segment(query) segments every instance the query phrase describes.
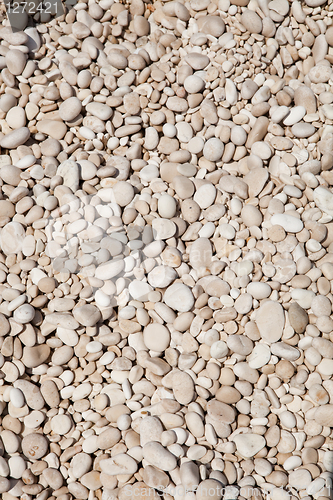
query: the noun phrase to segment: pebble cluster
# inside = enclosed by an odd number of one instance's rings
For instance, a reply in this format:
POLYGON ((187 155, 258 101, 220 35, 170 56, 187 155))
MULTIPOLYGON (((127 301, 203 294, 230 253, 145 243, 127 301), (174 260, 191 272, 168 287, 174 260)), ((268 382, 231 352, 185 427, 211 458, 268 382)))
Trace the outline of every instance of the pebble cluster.
POLYGON ((2 500, 159 500, 323 500, 330 500, 333 489, 333 137, 333 2, 324 0, 120 0, 81 0, 55 20, 42 15, 43 22, 31 27, 23 16, 21 31, 12 32, 3 10, 0 38, 0 491, 2 500))

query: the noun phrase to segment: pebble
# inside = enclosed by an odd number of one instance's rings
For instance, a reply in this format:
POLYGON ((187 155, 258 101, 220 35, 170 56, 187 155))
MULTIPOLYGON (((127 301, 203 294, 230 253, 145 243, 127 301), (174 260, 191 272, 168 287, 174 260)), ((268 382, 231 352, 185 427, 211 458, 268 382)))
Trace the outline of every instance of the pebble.
POLYGON ((48 450, 48 441, 42 434, 32 433, 23 438, 21 444, 23 453, 27 459, 38 460, 45 456, 48 450))
POLYGON ((169 287, 164 294, 164 301, 166 305, 173 309, 177 311, 184 312, 190 311, 194 303, 193 295, 190 289, 185 285, 181 283, 175 283, 169 287))
POLYGON ((236 445, 238 451, 242 457, 246 458, 250 458, 257 454, 261 450, 263 449, 266 443, 265 438, 259 435, 248 433, 240 434, 236 435, 233 439, 236 445))
POLYGON ((261 336, 265 340, 270 343, 274 343, 281 339, 285 322, 284 312, 282 307, 279 303, 274 301, 268 300, 262 304, 257 312, 256 319, 256 323, 261 336))
POLYGON ((2 148, 9 149, 13 149, 26 143, 30 136, 30 130, 26 127, 22 126, 22 127, 16 129, 10 132, 3 136, 0 140, 0 145, 2 148))
POLYGON ((122 454, 115 454, 112 458, 102 459, 100 462, 100 466, 103 472, 108 475, 115 476, 119 474, 124 475, 133 475, 137 470, 137 463, 133 458, 123 452, 122 454))
POLYGON ((285 214, 274 214, 270 220, 270 221, 273 226, 276 225, 281 226, 286 232, 297 233, 301 231, 303 229, 304 225, 302 221, 291 215, 285 214))
POLYGON ((177 464, 176 457, 169 451, 163 447, 160 443, 152 441, 153 442, 146 443, 143 448, 143 456, 146 461, 151 465, 163 471, 170 471, 174 470, 177 464))
POLYGON ((170 333, 166 327, 162 325, 158 324, 148 324, 144 330, 143 336, 144 338, 144 342, 148 349, 153 351, 160 352, 165 351, 168 347, 170 343, 170 333))

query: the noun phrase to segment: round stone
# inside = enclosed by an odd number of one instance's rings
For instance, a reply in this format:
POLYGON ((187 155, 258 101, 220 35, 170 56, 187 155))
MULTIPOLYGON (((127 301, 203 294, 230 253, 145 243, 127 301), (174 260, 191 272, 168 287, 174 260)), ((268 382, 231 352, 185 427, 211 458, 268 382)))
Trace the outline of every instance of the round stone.
POLYGON ((224 145, 220 139, 216 138, 210 138, 205 144, 203 151, 203 153, 206 159, 213 162, 217 162, 221 160, 224 150, 224 145))
POLYGON ((95 306, 91 304, 87 304, 85 305, 80 307, 74 308, 73 313, 75 319, 81 324, 85 326, 95 326, 101 318, 101 314, 98 308, 95 306))
POLYGON ((48 450, 48 442, 46 438, 42 434, 38 433, 29 434, 22 439, 21 445, 23 454, 30 460, 36 461, 40 459, 45 456, 48 450))
POLYGON ((51 427, 52 431, 56 434, 63 435, 68 433, 72 426, 72 422, 71 418, 67 415, 61 414, 59 414, 51 418, 51 427))
POLYGON ((164 294, 164 302, 172 309, 176 311, 183 312, 190 311, 194 304, 194 298, 192 293, 189 287, 182 283, 175 283, 168 288, 164 294))
POLYGON ((128 205, 132 200, 134 196, 134 189, 132 185, 127 182, 123 181, 118 181, 114 187, 113 186, 113 191, 116 203, 122 207, 124 207, 128 205))
POLYGON ((158 209, 159 213, 162 218, 170 219, 175 216, 177 207, 176 202, 174 198, 167 194, 164 194, 159 198, 158 203, 158 209))
POLYGON ((70 121, 75 119, 80 113, 82 108, 82 104, 80 100, 76 97, 71 97, 65 101, 60 105, 59 110, 59 114, 63 121, 70 121))
POLYGON ((168 329, 163 325, 156 323, 151 323, 145 327, 143 334, 144 342, 148 349, 154 351, 158 352, 162 352, 169 347, 170 341, 170 333, 168 329))
POLYGON ((23 304, 14 311, 14 319, 17 323, 22 324, 30 323, 33 319, 35 315, 35 309, 29 304, 23 304))

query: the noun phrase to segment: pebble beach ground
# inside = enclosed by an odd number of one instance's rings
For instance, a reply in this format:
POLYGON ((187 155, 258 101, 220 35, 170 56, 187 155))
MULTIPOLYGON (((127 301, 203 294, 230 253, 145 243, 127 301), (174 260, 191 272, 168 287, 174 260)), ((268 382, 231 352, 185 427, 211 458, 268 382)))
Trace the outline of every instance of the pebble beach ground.
POLYGON ((2 500, 218 500, 330 500, 333 492, 333 131, 333 1, 320 0, 191 0, 187 1, 115 0, 81 0, 53 19, 43 12, 40 23, 22 15, 20 30, 12 32, 3 8, 0 35, 0 491, 2 500))

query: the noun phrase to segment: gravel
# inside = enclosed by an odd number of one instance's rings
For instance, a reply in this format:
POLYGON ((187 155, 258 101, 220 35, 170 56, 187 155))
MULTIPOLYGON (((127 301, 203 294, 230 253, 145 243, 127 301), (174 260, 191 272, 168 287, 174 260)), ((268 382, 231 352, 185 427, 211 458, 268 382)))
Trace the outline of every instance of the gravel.
POLYGON ((21 31, 12 31, 3 11, 0 30, 1 85, 0 90, 0 342, 1 416, 0 491, 3 499, 120 500, 141 495, 169 500, 195 496, 199 500, 244 500, 264 497, 270 500, 330 500, 333 465, 333 320, 332 316, 333 170, 332 4, 326 0, 252 2, 247 0, 150 1, 83 0, 54 19, 45 14, 22 20, 21 31))

